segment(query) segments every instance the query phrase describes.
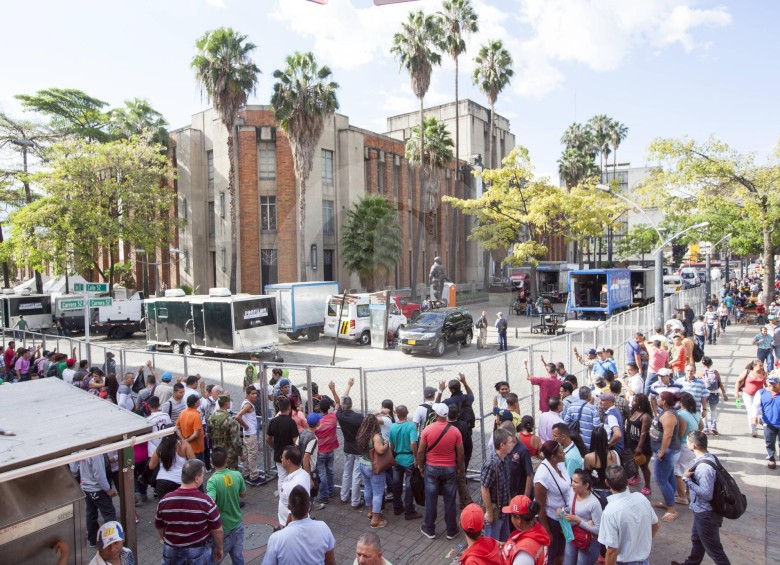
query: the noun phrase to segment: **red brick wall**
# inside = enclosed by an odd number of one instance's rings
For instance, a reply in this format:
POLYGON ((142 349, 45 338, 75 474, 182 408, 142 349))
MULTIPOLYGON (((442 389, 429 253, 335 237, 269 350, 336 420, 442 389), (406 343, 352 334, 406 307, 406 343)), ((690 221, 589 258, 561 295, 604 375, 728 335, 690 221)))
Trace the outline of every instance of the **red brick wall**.
POLYGON ((240 244, 239 248, 240 258, 240 288, 242 292, 253 294, 259 294, 261 289, 260 272, 259 205, 258 184, 258 154, 256 133, 255 129, 241 129, 238 133, 238 200, 237 205, 238 229, 240 244))

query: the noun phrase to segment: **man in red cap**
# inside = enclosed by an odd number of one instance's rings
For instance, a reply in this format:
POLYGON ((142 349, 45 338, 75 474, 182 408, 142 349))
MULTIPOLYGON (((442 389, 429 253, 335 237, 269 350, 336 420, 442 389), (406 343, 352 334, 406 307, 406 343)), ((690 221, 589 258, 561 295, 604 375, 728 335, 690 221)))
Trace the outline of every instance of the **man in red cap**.
POLYGON ((544 565, 547 561, 550 538, 547 532, 536 519, 541 507, 536 501, 531 501, 526 495, 518 495, 513 498, 508 506, 502 508, 502 513, 509 514, 514 531, 502 549, 503 563, 511 565, 544 565))
POLYGON ((483 535, 485 516, 481 507, 475 503, 471 503, 464 508, 461 514, 460 523, 466 537, 467 547, 459 559, 459 563, 463 565, 492 565, 501 562, 500 548, 496 539, 483 535))

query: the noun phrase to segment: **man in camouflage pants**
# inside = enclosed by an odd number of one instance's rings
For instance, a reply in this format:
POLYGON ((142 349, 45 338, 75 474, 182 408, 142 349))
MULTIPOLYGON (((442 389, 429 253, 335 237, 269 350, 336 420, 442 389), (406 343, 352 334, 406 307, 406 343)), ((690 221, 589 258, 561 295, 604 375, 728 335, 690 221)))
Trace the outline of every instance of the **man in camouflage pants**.
POLYGON ((226 467, 233 470, 238 470, 238 462, 243 450, 242 432, 240 424, 234 418, 227 410, 230 404, 230 400, 229 396, 223 395, 218 398, 218 408, 209 418, 207 428, 212 447, 222 447, 227 451, 228 457, 226 467))

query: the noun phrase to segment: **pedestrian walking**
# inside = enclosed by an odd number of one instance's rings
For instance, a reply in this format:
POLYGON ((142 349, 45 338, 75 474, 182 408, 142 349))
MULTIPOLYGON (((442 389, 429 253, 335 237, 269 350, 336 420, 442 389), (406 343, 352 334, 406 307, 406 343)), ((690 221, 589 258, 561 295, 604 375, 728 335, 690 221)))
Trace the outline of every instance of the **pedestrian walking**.
POLYGON ((753 413, 754 408, 753 404, 755 395, 764 388, 767 376, 764 368, 764 364, 759 360, 755 360, 748 363, 743 372, 740 376, 735 386, 735 397, 739 405, 740 395, 747 414, 748 424, 752 437, 757 437, 757 427, 753 413))
POLYGON ((495 326, 498 332, 498 346, 499 351, 507 351, 507 333, 508 325, 507 321, 503 316, 502 312, 498 312, 496 321, 495 326))
MULTIPOLYGON (((227 468, 228 454, 227 450, 216 445, 211 451, 211 461, 214 471, 207 483, 206 492, 215 502, 219 511, 222 522, 223 532, 223 553, 230 556, 232 565, 243 565, 244 528, 240 506, 240 499, 247 495, 246 485, 241 473, 227 468)), ((213 544, 212 551, 216 548, 213 544)))
POLYGON ((480 318, 479 317, 475 325, 475 326, 478 331, 477 348, 482 349, 487 346, 487 328, 488 324, 486 311, 482 311, 480 318))
POLYGON ((661 519, 666 522, 670 522, 679 518, 675 505, 676 482, 674 472, 681 450, 681 442, 678 433, 678 420, 677 413, 674 407, 677 401, 675 395, 669 391, 664 391, 658 397, 658 406, 663 412, 654 418, 650 431, 651 444, 656 460, 654 471, 658 485, 664 499, 663 503, 657 503, 653 506, 666 510, 666 512, 661 519))
POLYGON ((756 423, 760 417, 764 424, 764 436, 767 455, 768 469, 776 470, 777 443, 780 436, 780 376, 776 375, 772 375, 767 379, 770 389, 762 389, 756 396, 754 402, 753 415, 756 423))

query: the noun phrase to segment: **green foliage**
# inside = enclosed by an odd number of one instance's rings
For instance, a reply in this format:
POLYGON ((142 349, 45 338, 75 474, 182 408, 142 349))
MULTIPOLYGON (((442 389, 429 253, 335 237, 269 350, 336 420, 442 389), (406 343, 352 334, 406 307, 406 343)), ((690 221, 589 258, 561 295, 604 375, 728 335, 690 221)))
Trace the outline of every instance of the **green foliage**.
POLYGON ((466 46, 464 35, 470 35, 478 32, 478 16, 469 0, 443 0, 442 5, 442 10, 437 13, 439 25, 443 32, 445 50, 454 60, 466 51, 466 46))
MULTIPOLYGON (((425 125, 423 138, 424 148, 423 152, 424 164, 428 169, 439 169, 446 168, 452 161, 454 156, 452 151, 453 141, 445 124, 430 115, 423 120, 425 125)), ((411 130, 411 137, 407 140, 405 148, 405 158, 414 165, 420 165, 420 126, 413 126, 411 130)))
POLYGON ((602 114, 592 117, 586 124, 572 123, 566 130, 561 138, 561 142, 566 147, 559 161, 559 175, 566 185, 570 187, 574 186, 593 176, 600 177, 605 168, 605 162, 609 154, 613 154, 613 164, 616 170, 617 162, 617 150, 628 134, 628 127, 618 121, 602 114), (595 159, 598 154, 600 161, 600 167, 596 166, 595 159))
POLYGON ((657 248, 660 243, 656 230, 652 227, 643 224, 635 226, 628 231, 623 237, 619 238, 616 248, 618 257, 626 259, 630 257, 639 256, 643 256, 650 253, 657 248))
POLYGON ((3 254, 18 264, 40 269, 51 265, 57 273, 69 268, 78 272, 96 267, 105 280, 111 281, 116 267, 114 259, 121 241, 148 249, 169 244, 173 239, 174 230, 182 225, 181 221, 168 217, 176 196, 168 186, 174 175, 159 145, 151 144, 146 138, 134 138, 101 144, 87 142, 81 139, 71 139, 52 146, 47 168, 32 177, 43 190, 45 196, 11 214, 11 238, 3 244, 3 254), (100 267, 100 259, 105 251, 109 257, 109 268, 107 272, 100 267))
POLYGON ((75 89, 50 88, 41 90, 32 95, 20 94, 15 96, 26 110, 33 111, 51 118, 50 127, 61 135, 71 135, 91 141, 105 141, 109 139, 106 127, 109 117, 102 109, 107 106, 106 102, 90 96, 82 91, 75 89))
POLYGON ((402 248, 401 229, 397 219, 397 211, 393 204, 384 197, 369 195, 359 200, 347 214, 347 219, 341 232, 342 255, 345 265, 350 273, 358 273, 363 289, 372 290, 384 287, 399 260, 402 248))
POLYGON ((121 285, 128 289, 132 289, 136 288, 136 282, 134 276, 134 268, 132 262, 128 260, 123 263, 118 263, 114 265, 114 277, 118 279, 121 285))
POLYGON ((510 84, 514 72, 512 68, 513 61, 510 53, 503 45, 502 40, 489 40, 487 44, 481 46, 475 59, 476 67, 472 74, 472 81, 487 98, 489 104, 493 106, 502 90, 510 84))
POLYGON ((187 284, 181 284, 176 288, 178 288, 184 291, 185 295, 193 295, 194 291, 193 287, 187 284))
POLYGON ((478 174, 488 188, 479 199, 462 199, 446 196, 442 200, 461 210, 466 214, 476 216, 478 223, 468 238, 479 240, 487 250, 512 248, 512 252, 503 262, 513 265, 521 265, 528 262, 534 265, 546 257, 548 250, 546 243, 551 235, 560 235, 570 240, 579 241, 603 233, 603 226, 618 214, 620 209, 613 199, 595 188, 595 182, 576 186, 569 190, 551 184, 547 178, 534 178, 532 166, 528 152, 525 148, 518 146, 503 161, 503 167, 499 169, 486 169, 478 174))
POLYGON ((417 98, 422 99, 428 91, 433 66, 441 63, 441 57, 438 51, 445 51, 444 33, 440 25, 440 20, 432 15, 427 15, 420 11, 408 13, 407 21, 401 23, 402 30, 394 34, 391 52, 399 62, 401 68, 405 68, 410 74, 412 90, 417 98))
POLYGON ((110 111, 109 131, 115 139, 126 139, 133 136, 146 135, 150 137, 152 141, 163 146, 166 153, 170 146, 170 139, 166 127, 168 123, 159 112, 152 107, 148 100, 135 98, 124 102, 124 106, 110 111))

